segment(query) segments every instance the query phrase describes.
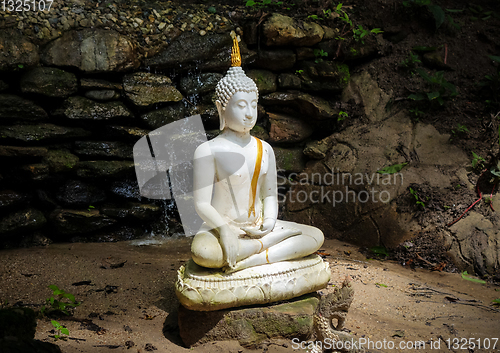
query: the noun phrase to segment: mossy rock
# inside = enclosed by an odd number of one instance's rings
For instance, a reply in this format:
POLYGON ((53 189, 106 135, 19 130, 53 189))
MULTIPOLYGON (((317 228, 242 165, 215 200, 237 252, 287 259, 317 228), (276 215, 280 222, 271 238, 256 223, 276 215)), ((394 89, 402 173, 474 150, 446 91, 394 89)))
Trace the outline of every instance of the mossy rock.
POLYGON ((44 157, 43 162, 49 166, 50 171, 54 173, 65 172, 73 170, 79 161, 79 158, 68 151, 68 150, 63 149, 59 150, 49 150, 46 156, 44 157))
POLYGON ((78 88, 77 83, 77 79, 75 75, 71 73, 58 69, 49 67, 37 67, 24 75, 21 80, 20 85, 23 93, 34 93, 50 97, 66 97, 76 92, 78 88))
POLYGON ((1 219, 0 220, 0 235, 8 235, 17 234, 25 232, 30 232, 41 228, 46 224, 46 219, 42 212, 38 210, 33 208, 28 209, 14 212, 9 214, 1 219))
POLYGON ((83 162, 79 162, 77 166, 78 166, 77 175, 83 178, 89 178, 110 177, 115 178, 120 177, 134 173, 134 163, 130 161, 85 161, 83 162))
POLYGON ((294 338, 305 339, 312 334, 313 326, 313 316, 319 303, 318 294, 308 294, 298 298, 278 304, 244 308, 230 309, 215 311, 192 311, 181 307, 179 311, 179 324, 181 337, 187 346, 192 346, 212 341, 231 340, 237 339, 244 347, 256 347, 260 342, 272 338, 290 339, 294 338), (205 325, 196 325, 201 321, 205 325))

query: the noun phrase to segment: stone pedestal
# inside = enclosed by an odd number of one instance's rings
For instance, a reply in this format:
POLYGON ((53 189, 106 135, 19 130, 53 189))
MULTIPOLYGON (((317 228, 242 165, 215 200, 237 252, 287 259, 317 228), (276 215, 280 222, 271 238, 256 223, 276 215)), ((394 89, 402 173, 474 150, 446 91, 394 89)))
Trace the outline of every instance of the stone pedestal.
POLYGON ((303 340, 308 338, 313 333, 313 317, 319 303, 319 294, 310 294, 282 303, 271 305, 213 311, 193 311, 180 306, 178 317, 180 335, 185 345, 189 347, 212 341, 237 340, 242 346, 253 347, 264 340, 272 338, 281 338, 290 340, 296 338, 303 340))
POLYGON ((328 262, 323 261, 319 255, 310 255, 304 258, 268 264, 249 268, 232 273, 225 273, 218 269, 209 269, 198 266, 191 260, 178 271, 178 279, 176 283, 176 293, 181 304, 188 309, 199 311, 211 311, 250 305, 266 304, 298 297, 305 294, 314 292, 326 287, 330 279, 331 273, 328 262))

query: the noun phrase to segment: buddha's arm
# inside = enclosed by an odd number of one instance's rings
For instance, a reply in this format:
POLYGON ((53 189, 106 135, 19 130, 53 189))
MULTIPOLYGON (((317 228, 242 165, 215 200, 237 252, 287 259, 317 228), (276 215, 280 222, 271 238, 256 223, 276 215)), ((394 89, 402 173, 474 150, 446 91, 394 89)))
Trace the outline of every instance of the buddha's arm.
POLYGON ((213 229, 218 231, 220 236, 219 240, 229 266, 234 267, 238 253, 238 241, 237 234, 231 231, 229 227, 220 214, 211 204, 213 185, 215 177, 215 161, 210 149, 208 142, 199 146, 196 150, 194 155, 193 166, 194 188, 193 192, 195 208, 199 216, 213 229))

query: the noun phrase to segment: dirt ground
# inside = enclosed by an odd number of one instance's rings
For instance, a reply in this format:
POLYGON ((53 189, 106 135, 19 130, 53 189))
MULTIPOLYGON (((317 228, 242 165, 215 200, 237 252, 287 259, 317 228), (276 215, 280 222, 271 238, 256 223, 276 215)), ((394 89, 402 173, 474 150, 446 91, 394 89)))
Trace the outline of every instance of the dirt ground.
MULTIPOLYGON (((137 246, 135 242, 52 244, 48 246, 23 249, 2 250, 0 254, 0 301, 9 305, 22 305, 39 310, 52 293, 47 287, 54 284, 75 296, 82 304, 75 309, 71 317, 57 319, 70 330, 69 339, 55 341, 53 328, 48 318, 39 319, 35 339, 57 343, 64 353, 111 352, 144 352, 149 351, 168 352, 293 352, 299 348, 290 341, 270 341, 255 349, 242 348, 237 341, 213 342, 189 349, 183 346, 176 327, 176 314, 179 304, 174 292, 177 269, 189 259, 190 239, 168 239, 161 244, 137 246), (109 268, 110 257, 119 263, 126 261, 122 267, 109 268)), ((368 259, 354 246, 334 240, 327 240, 322 249, 332 269, 332 284, 339 284, 347 275, 351 277, 356 293, 345 326, 356 337, 371 341, 370 352, 407 351, 399 348, 401 343, 409 345, 416 341, 426 342, 425 352, 493 352, 489 349, 446 349, 446 340, 460 348, 465 339, 473 338, 474 342, 491 343, 491 348, 500 336, 500 310, 491 305, 491 301, 500 297, 500 287, 490 284, 482 284, 464 280, 459 273, 435 272, 419 268, 411 269, 394 262, 368 259), (441 349, 430 349, 430 344, 438 345, 440 341, 441 349), (395 349, 391 350, 389 341, 394 342, 395 349), (380 346, 385 339, 387 346, 380 346)), ((496 343, 496 351, 500 349, 500 342, 496 343)))

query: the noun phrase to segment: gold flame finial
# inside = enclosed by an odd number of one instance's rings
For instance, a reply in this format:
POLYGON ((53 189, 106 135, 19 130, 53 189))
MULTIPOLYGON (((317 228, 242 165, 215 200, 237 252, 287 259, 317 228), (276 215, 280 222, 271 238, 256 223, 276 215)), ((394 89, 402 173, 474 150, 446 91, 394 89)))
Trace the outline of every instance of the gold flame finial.
POLYGON ((240 51, 238 41, 237 36, 234 36, 233 41, 233 43, 231 55, 231 66, 234 67, 241 67, 242 62, 241 59, 240 51))

